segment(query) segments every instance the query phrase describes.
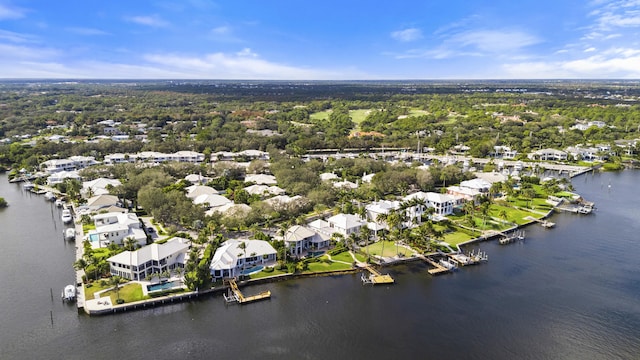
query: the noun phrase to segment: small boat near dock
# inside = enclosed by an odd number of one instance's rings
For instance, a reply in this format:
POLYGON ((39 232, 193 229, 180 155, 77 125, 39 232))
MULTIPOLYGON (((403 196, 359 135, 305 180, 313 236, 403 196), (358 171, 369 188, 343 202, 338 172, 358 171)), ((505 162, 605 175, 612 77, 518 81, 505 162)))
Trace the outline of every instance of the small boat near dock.
POLYGON ((54 193, 50 191, 47 191, 44 195, 45 200, 50 201, 55 201, 56 197, 54 193))
POLYGON ((509 234, 504 233, 502 237, 498 240, 499 244, 503 245, 511 243, 517 241, 523 241, 525 238, 525 234, 524 230, 520 230, 522 231, 517 231, 513 233, 509 234))
POLYGON ((66 240, 75 240, 76 234, 75 229, 73 228, 66 228, 63 233, 65 241, 66 240))
POLYGON ((74 301, 76 298, 76 287, 73 285, 66 285, 62 292, 62 300, 65 301, 74 301))
POLYGON ((71 223, 73 220, 73 218, 70 210, 68 209, 63 209, 62 212, 61 219, 65 225, 66 224, 71 223))

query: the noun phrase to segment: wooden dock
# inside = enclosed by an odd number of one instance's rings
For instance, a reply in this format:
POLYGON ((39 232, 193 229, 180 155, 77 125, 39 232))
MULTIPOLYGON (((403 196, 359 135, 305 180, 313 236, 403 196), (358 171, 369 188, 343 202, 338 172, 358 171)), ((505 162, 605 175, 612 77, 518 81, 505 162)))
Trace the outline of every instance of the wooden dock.
POLYGON ((429 258, 425 256, 420 256, 423 260, 429 264, 435 268, 433 268, 428 270, 429 275, 437 275, 445 273, 450 271, 451 270, 439 264, 430 258, 429 258))
POLYGON ((223 294, 224 298, 227 303, 236 302, 242 304, 256 301, 270 298, 271 293, 269 290, 250 296, 244 296, 238 287, 234 279, 230 279, 229 284, 231 293, 229 295, 223 294))
POLYGON ((371 274, 367 277, 363 274, 361 278, 364 285, 365 284, 371 284, 375 285, 380 284, 391 284, 395 282, 391 276, 387 274, 382 274, 370 266, 366 266, 365 269, 371 274))
POLYGON ((555 226, 555 223, 546 220, 540 219, 538 219, 531 216, 528 216, 523 219, 533 221, 540 223, 544 228, 551 228, 555 226))
POLYGON ((504 235, 498 240, 499 244, 503 245, 511 243, 517 241, 521 241, 525 239, 525 234, 524 230, 520 230, 522 231, 517 231, 510 234, 505 233, 501 234, 504 235))

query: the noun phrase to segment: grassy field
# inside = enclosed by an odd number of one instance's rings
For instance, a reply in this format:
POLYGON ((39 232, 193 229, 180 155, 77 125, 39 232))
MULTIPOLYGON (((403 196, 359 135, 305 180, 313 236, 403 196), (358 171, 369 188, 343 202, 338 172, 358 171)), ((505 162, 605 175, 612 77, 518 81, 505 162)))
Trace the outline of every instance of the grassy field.
POLYGON ((336 255, 331 255, 331 259, 335 261, 340 261, 349 263, 353 263, 354 261, 349 252, 347 251, 345 251, 341 253, 336 255))
POLYGON ((248 276, 252 279, 256 279, 268 277, 272 276, 288 274, 287 270, 280 270, 274 269, 274 271, 270 272, 261 271, 250 275, 248 276))
MULTIPOLYGON (((136 283, 129 283, 131 284, 126 284, 120 287, 119 293, 119 297, 125 301, 125 303, 139 301, 144 299, 142 288, 140 284, 136 283)), ((111 290, 102 294, 102 296, 109 296, 113 304, 115 304, 117 299, 115 290, 111 290)))
POLYGON ((393 257, 397 255, 397 254, 401 254, 406 257, 411 256, 413 252, 401 246, 396 247, 395 242, 391 241, 379 241, 366 247, 362 248, 362 251, 366 253, 368 248, 368 251, 371 256, 376 255, 386 257, 393 257))
MULTIPOLYGON (((352 120, 356 126, 356 129, 358 129, 360 124, 364 120, 371 110, 369 109, 358 109, 356 110, 349 110, 349 114, 352 120)), ((310 114, 310 120, 324 120, 328 119, 330 114, 332 110, 325 110, 327 111, 318 112, 310 114)))
POLYGON ((513 222, 519 225, 529 222, 529 220, 525 220, 524 217, 532 216, 540 219, 541 215, 527 211, 513 208, 495 204, 490 206, 489 215, 496 218, 501 218, 499 215, 502 209, 506 212, 507 216, 506 221, 513 222))
POLYGON ((100 285, 100 281, 94 281, 89 288, 85 284, 85 299, 89 300, 90 299, 94 299, 94 294, 97 292, 107 289, 111 287, 108 283, 105 282, 104 286, 100 285))
POLYGON ((346 264, 339 262, 332 262, 319 261, 315 262, 308 263, 308 272, 320 272, 333 271, 348 270, 352 268, 351 264, 346 264))
POLYGON ((475 233, 477 234, 476 236, 472 236, 464 232, 460 231, 453 231, 455 232, 446 233, 443 240, 452 246, 455 246, 460 243, 465 242, 479 236, 479 233, 475 233))

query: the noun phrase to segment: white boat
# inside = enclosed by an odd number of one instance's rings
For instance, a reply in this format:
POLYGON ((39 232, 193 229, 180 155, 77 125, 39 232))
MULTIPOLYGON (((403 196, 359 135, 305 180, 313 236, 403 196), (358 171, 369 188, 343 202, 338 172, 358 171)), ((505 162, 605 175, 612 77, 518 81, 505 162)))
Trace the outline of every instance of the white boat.
POLYGON ((449 270, 456 270, 457 268, 457 264, 451 260, 449 259, 444 259, 439 261, 439 264, 449 270))
POLYGON ((61 217, 62 220, 64 224, 71 223, 73 220, 73 218, 69 209, 63 209, 61 217))
POLYGON ((76 233, 74 228, 66 228, 64 231, 64 236, 65 240, 75 240, 76 233))
POLYGON ((57 199, 55 202, 56 207, 63 207, 64 203, 62 199, 57 199))
POLYGON ((29 190, 33 189, 35 185, 31 182, 29 181, 27 181, 22 185, 25 190, 29 190))
POLYGON ((53 192, 49 191, 44 194, 45 201, 46 200, 51 201, 54 201, 56 197, 55 196, 53 192))
POLYGON ((62 297, 63 301, 71 301, 75 300, 76 296, 76 287, 73 285, 66 285, 62 292, 62 297))

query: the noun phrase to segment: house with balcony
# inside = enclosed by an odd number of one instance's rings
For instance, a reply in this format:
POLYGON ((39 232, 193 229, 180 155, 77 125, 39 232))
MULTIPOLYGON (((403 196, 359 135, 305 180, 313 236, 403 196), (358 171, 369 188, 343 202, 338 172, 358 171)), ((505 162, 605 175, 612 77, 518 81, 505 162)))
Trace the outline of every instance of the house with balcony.
POLYGON ((155 243, 143 247, 134 251, 125 251, 106 259, 110 266, 110 274, 132 280, 143 280, 148 276, 174 270, 178 268, 184 269, 186 263, 188 259, 188 252, 191 244, 189 240, 177 237, 173 237, 163 244, 155 243))
POLYGON ((266 266, 271 266, 275 265, 277 252, 267 241, 259 240, 235 239, 229 239, 221 244, 213 256, 210 267, 210 273, 214 280, 218 280, 228 278, 233 278, 259 270, 266 266))

